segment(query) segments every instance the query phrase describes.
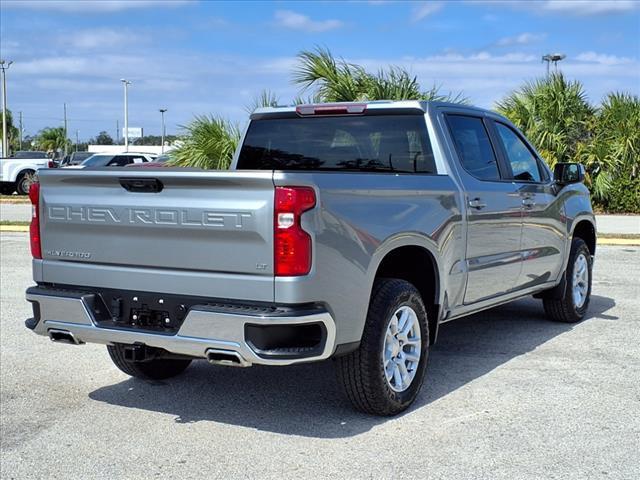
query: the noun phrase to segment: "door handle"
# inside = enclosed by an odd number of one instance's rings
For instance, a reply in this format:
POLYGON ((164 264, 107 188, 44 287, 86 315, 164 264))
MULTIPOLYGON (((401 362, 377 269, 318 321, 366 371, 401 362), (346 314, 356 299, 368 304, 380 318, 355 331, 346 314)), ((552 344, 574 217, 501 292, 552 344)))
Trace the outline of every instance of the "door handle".
POLYGON ((479 198, 475 198, 468 201, 468 203, 469 207, 480 210, 481 209, 485 208, 487 205, 479 198))

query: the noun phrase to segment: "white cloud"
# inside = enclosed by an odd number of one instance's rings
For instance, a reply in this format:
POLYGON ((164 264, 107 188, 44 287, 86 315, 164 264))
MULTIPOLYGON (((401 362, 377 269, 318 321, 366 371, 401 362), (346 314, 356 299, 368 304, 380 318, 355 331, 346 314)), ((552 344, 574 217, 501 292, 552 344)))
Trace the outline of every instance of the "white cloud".
POLYGON ((275 18, 277 25, 286 28, 311 32, 322 32, 342 27, 344 25, 342 21, 334 19, 322 20, 313 20, 308 16, 289 10, 279 10, 275 12, 275 18))
MULTIPOLYGON (((524 82, 544 75, 545 67, 540 61, 540 56, 521 52, 512 52, 498 55, 484 51, 473 54, 446 53, 417 58, 411 57, 400 58, 346 59, 363 65, 368 69, 373 70, 393 64, 407 68, 418 80, 425 89, 437 84, 443 92, 463 92, 475 105, 491 108, 495 102, 512 90, 521 86, 524 82)), ((612 57, 601 53, 588 52, 577 57, 570 57, 560 63, 559 69, 572 79, 578 79, 583 83, 591 101, 595 103, 607 92, 613 90, 623 90, 640 95, 640 86, 637 80, 640 63, 638 59, 612 57)))
POLYGON ((546 38, 546 34, 539 34, 526 32, 516 36, 506 37, 499 39, 496 43, 497 46, 505 46, 522 45, 526 45, 532 43, 537 42, 546 38))
POLYGON ((99 29, 82 30, 59 37, 59 43, 69 46, 76 49, 85 49, 110 48, 139 43, 143 40, 141 36, 121 29, 116 30, 105 28, 97 28, 99 29))
POLYGON ((82 12, 115 12, 134 9, 151 8, 172 7, 194 3, 190 0, 3 0, 3 7, 8 8, 23 8, 37 10, 43 10, 65 12, 69 13, 82 12))
POLYGON ((443 2, 439 1, 431 0, 433 1, 425 1, 420 3, 414 7, 411 18, 413 22, 417 22, 441 10, 443 6, 443 2))
POLYGON ((621 57, 613 55, 601 54, 591 51, 579 54, 575 57, 577 61, 594 63, 611 66, 618 65, 626 65, 634 63, 634 59, 626 57, 621 57))
POLYGON ((560 13, 566 13, 576 15, 592 15, 612 13, 619 13, 628 12, 638 8, 640 4, 635 0, 548 0, 539 4, 534 2, 533 8, 537 7, 544 11, 560 13))
POLYGON ((508 7, 545 14, 564 14, 574 16, 583 16, 607 14, 624 13, 630 12, 640 8, 640 3, 636 0, 540 0, 536 1, 528 0, 467 0, 467 3, 482 3, 488 5, 499 7, 508 7))

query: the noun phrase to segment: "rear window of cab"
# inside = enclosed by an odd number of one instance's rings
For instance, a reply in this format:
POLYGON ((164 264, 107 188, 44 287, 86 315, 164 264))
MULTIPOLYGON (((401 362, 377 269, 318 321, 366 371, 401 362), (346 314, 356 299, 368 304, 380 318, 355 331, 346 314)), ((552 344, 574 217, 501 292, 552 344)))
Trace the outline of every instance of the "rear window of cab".
POLYGON ((243 143, 236 169, 255 170, 365 171, 370 172, 436 174, 436 167, 423 115, 402 115, 327 116, 320 116, 305 118, 264 118, 252 120, 243 143))

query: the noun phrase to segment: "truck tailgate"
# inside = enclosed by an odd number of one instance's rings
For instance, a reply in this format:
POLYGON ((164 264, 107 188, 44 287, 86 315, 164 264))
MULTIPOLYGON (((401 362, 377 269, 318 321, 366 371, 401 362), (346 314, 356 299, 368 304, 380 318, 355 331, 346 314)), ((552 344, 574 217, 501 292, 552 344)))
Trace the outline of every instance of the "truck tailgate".
MULTIPOLYGON (((160 272, 216 274, 220 276, 261 276, 263 281, 273 276, 273 208, 274 188, 271 172, 217 172, 174 169, 145 170, 129 169, 70 170, 61 169, 44 171, 40 177, 41 189, 40 209, 44 281, 66 283, 65 278, 51 278, 66 269, 47 268, 47 263, 82 264, 83 270, 92 265, 97 276, 101 268, 122 269, 156 269, 160 272)), ((159 279, 149 279, 149 283, 157 284, 159 279)), ((211 291, 209 296, 215 297, 219 292, 211 291)))

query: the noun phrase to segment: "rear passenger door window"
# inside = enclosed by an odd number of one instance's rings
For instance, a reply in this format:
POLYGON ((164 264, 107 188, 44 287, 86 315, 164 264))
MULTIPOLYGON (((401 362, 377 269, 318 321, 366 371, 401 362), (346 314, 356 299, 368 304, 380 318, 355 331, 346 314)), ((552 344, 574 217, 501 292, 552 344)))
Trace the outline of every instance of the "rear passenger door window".
POLYGON ((496 129, 501 143, 504 149, 507 160, 511 167, 514 179, 518 181, 533 182, 542 182, 542 177, 540 167, 536 158, 528 147, 513 129, 499 122, 495 122, 496 129))
POLYGON ((451 114, 447 116, 450 129, 458 155, 465 170, 478 179, 488 181, 496 181, 500 180, 500 172, 498 167, 497 158, 493 149, 489 136, 482 119, 478 117, 451 114))

